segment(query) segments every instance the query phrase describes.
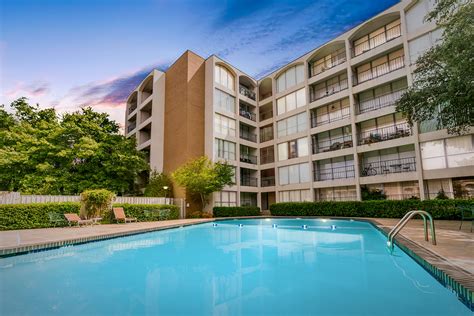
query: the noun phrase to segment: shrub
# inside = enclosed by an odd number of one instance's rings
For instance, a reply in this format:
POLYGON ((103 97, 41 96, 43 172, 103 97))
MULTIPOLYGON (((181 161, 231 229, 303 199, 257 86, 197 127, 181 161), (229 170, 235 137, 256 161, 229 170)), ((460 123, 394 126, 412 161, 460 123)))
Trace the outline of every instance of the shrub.
POLYGON ((361 189, 361 196, 362 200, 366 201, 367 200, 386 200, 386 196, 382 190, 376 189, 371 190, 366 186, 362 186, 361 189))
MULTIPOLYGON (((126 217, 132 217, 137 218, 137 222, 155 221, 160 220, 179 219, 179 207, 175 205, 153 204, 114 204, 113 207, 123 207, 126 217), (159 215, 159 210, 165 210, 167 209, 171 211, 164 217, 159 215)), ((110 210, 105 213, 103 218, 103 222, 114 223, 114 216, 112 210, 110 210)))
POLYGON ((213 216, 209 212, 203 211, 193 211, 188 213, 187 212, 186 218, 212 218, 213 216))
MULTIPOLYGON (((50 221, 49 216, 49 212, 59 218, 63 218, 63 213, 75 213, 79 214, 80 208, 80 204, 75 202, 63 202, 61 203, 43 203, 21 204, 14 204, 0 205, 0 230, 24 229, 37 228, 45 228, 54 226, 50 221)), ((56 224, 56 226, 64 226, 68 224, 65 220, 56 224)))
POLYGON ((144 196, 151 197, 173 197, 173 184, 169 176, 163 173, 160 173, 154 170, 151 175, 148 183, 145 188, 144 196), (165 191, 164 187, 168 187, 165 191))
POLYGON ((429 212, 435 219, 460 219, 460 212, 456 207, 462 205, 473 205, 474 201, 470 200, 451 200, 405 200, 395 201, 389 200, 367 201, 340 201, 304 202, 276 203, 270 206, 271 214, 275 216, 321 216, 362 217, 385 218, 401 218, 409 211, 419 209, 429 212))
POLYGON ((257 216, 261 215, 260 212, 260 208, 258 207, 246 206, 242 207, 214 207, 213 210, 214 217, 229 217, 250 216, 257 216))
POLYGON ((114 193, 105 189, 96 189, 94 190, 87 190, 81 193, 81 216, 87 218, 98 217, 103 216, 104 213, 111 208, 112 201, 114 197, 114 193))

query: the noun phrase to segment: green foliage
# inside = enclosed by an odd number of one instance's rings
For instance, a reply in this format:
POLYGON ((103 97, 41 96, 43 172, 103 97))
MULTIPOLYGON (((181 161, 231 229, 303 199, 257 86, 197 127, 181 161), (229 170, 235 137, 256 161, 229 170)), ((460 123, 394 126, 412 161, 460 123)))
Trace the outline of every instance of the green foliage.
POLYGON ((443 189, 441 189, 437 194, 436 199, 441 200, 449 199, 449 198, 445 193, 443 189))
POLYGON ((177 184, 185 188, 189 193, 199 195, 204 209, 207 204, 210 196, 213 192, 221 191, 226 185, 233 185, 234 168, 225 162, 218 162, 214 163, 204 156, 188 162, 173 172, 172 176, 177 184))
MULTIPOLYGON (((177 219, 179 218, 179 207, 175 205, 153 204, 114 204, 113 207, 123 207, 126 217, 132 217, 137 218, 137 222, 177 219), (168 210, 170 211, 165 213, 161 212, 160 214, 160 210, 168 210)), ((104 222, 115 223, 113 214, 112 210, 110 210, 104 214, 104 222)))
POLYGON ((417 59, 413 84, 398 102, 397 109, 406 115, 409 123, 428 121, 435 121, 439 129, 447 128, 449 133, 460 134, 468 131, 470 127, 474 126, 474 91, 472 87, 474 80, 474 3, 470 1, 448 0, 437 0, 435 9, 427 15, 427 20, 436 22, 443 31, 442 40, 417 59))
POLYGON ((170 177, 163 173, 158 173, 160 172, 153 171, 151 175, 148 183, 145 189, 144 195, 148 197, 173 197, 173 185, 170 177), (164 188, 165 186, 169 188, 166 191, 164 188))
POLYGON ((107 114, 95 112, 90 108, 84 108, 79 111, 58 116, 54 109, 42 109, 28 104, 26 98, 20 98, 12 103, 13 114, 8 113, 0 107, 0 190, 9 191, 17 191, 30 194, 47 194, 70 195, 78 194, 85 190, 104 188, 117 193, 133 192, 133 183, 139 173, 148 169, 143 153, 137 152, 134 138, 128 139, 119 134, 118 124, 110 120, 107 114))
POLYGON ((229 217, 250 216, 257 216, 261 215, 259 207, 245 206, 241 206, 243 207, 214 207, 213 209, 213 213, 214 217, 229 217))
POLYGON ((361 186, 361 196, 362 200, 366 201, 367 200, 386 200, 386 196, 382 190, 376 189, 371 190, 366 186, 361 186))
POLYGON ((104 189, 97 189, 95 190, 87 190, 81 193, 81 215, 86 218, 101 217, 105 211, 110 210, 114 196, 114 193, 104 189))
POLYGON ((456 207, 463 205, 474 205, 474 201, 470 200, 457 200, 451 199, 449 200, 391 200, 369 201, 337 201, 280 203, 272 204, 270 207, 271 214, 275 216, 309 216, 350 217, 394 218, 401 218, 409 211, 419 209, 429 212, 435 219, 460 219, 460 212, 456 207))
MULTIPOLYGON (((57 214, 56 218, 64 219, 64 213, 75 213, 79 214, 81 204, 73 202, 65 202, 63 203, 44 203, 22 204, 14 204, 0 205, 0 230, 24 229, 35 228, 45 228, 54 226, 50 221, 48 214, 50 213, 57 214)), ((63 226, 67 225, 67 221, 64 221, 55 226, 63 226)))

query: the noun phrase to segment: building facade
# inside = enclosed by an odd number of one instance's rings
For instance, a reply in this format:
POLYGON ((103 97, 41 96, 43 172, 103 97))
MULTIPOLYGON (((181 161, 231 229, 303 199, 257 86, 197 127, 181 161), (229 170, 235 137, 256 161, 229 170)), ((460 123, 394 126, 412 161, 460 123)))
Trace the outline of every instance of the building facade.
MULTIPOLYGON (((128 98, 125 129, 127 137, 136 137, 138 149, 146 152, 152 169, 168 174, 190 158, 206 155, 215 161, 225 160, 235 167, 235 185, 213 195, 211 206, 259 205, 264 211, 272 203, 290 201, 359 200, 365 191, 380 190, 390 199, 435 198, 441 190, 449 197, 465 197, 474 195, 474 128, 468 135, 458 136, 437 129, 435 122, 426 122, 410 127, 403 116, 395 110, 396 101, 411 84, 417 58, 440 39, 442 33, 434 23, 425 22, 424 17, 432 9, 433 0, 413 1, 405 0, 259 80, 253 78, 215 55, 205 59, 189 51, 184 54, 165 72, 154 70, 128 98)), ((177 189, 174 196, 190 198, 177 189)))

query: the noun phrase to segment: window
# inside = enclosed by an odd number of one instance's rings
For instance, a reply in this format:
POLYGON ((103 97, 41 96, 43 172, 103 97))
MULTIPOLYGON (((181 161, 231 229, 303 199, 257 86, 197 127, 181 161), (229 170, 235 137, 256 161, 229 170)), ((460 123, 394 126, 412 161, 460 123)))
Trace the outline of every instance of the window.
POLYGON ((279 144, 277 145, 278 151, 278 155, 279 161, 300 157, 307 156, 309 153, 308 145, 308 141, 306 137, 279 144))
POLYGON ((311 76, 313 76, 323 72, 336 66, 346 61, 346 55, 345 48, 341 48, 319 59, 318 59, 310 65, 311 69, 311 76))
POLYGON ((279 178, 279 184, 282 185, 294 184, 301 183, 310 182, 310 172, 308 163, 304 163, 302 164, 292 165, 278 168, 279 178))
POLYGON ((216 157, 224 159, 233 160, 237 159, 236 158, 236 147, 235 143, 219 139, 215 139, 215 141, 216 157))
POLYGON ((304 131, 307 129, 307 114, 308 113, 304 112, 299 114, 277 122, 278 137, 282 137, 285 136, 304 131))
POLYGON ((304 65, 298 65, 292 67, 288 69, 277 78, 277 92, 281 92, 291 87, 304 81, 304 65))
POLYGON ((356 188, 353 186, 344 186, 342 187, 337 187, 323 188, 319 189, 318 200, 323 201, 349 201, 356 200, 357 198, 356 188))
POLYGON ((236 122, 235 120, 216 113, 214 118, 214 122, 215 132, 223 135, 236 136, 236 122))
POLYGON ((305 89, 303 88, 299 90, 289 94, 277 100, 277 114, 280 115, 282 114, 303 106, 306 105, 306 98, 305 89))
POLYGON ((384 44, 384 43, 400 36, 401 34, 400 19, 398 19, 380 28, 373 31, 367 35, 360 38, 354 41, 354 56, 357 56, 380 45, 384 44))
POLYGON ((410 8, 406 13, 405 19, 406 17, 407 33, 411 33, 415 31, 424 25, 424 17, 433 9, 434 1, 419 1, 410 8))
POLYGON ((232 96, 218 89, 215 89, 214 98, 215 106, 218 108, 228 112, 235 113, 236 109, 235 101, 235 97, 232 96))
POLYGON ((214 194, 215 206, 237 206, 237 192, 229 191, 222 191, 220 192, 215 192, 214 194))
POLYGON ((319 84, 314 85, 310 87, 311 101, 317 100, 339 92, 348 88, 347 73, 343 73, 343 74, 333 77, 326 81, 319 84))
POLYGON ((349 98, 343 99, 324 106, 320 107, 315 110, 311 111, 312 127, 320 126, 326 124, 349 117, 350 115, 349 98))
POLYGON ((442 35, 442 29, 436 29, 435 31, 425 34, 413 40, 409 41, 410 63, 414 64, 418 58, 420 56, 437 43, 441 39, 442 35))
POLYGON ((280 191, 279 194, 279 202, 298 202, 311 201, 311 197, 310 190, 293 190, 289 191, 280 191))
POLYGON ((233 91, 235 91, 234 82, 234 76, 224 67, 216 64, 215 69, 215 82, 233 91))
POLYGON ((257 206, 257 193, 247 192, 241 192, 240 195, 240 206, 257 206))
POLYGON ((421 143, 421 152, 423 169, 426 170, 461 167, 464 166, 474 166, 474 143, 473 134, 445 139, 421 143))

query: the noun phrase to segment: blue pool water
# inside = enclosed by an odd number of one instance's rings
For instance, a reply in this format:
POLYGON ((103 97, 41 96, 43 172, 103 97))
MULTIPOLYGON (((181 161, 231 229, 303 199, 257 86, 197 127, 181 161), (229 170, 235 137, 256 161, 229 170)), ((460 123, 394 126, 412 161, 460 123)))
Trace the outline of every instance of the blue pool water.
POLYGON ((441 315, 472 315, 471 311, 398 247, 392 256, 387 250, 385 237, 368 223, 355 221, 308 219, 234 220, 219 222, 216 227, 209 223, 62 248, 0 259, 1 315, 96 315, 145 314, 176 315, 441 315))

